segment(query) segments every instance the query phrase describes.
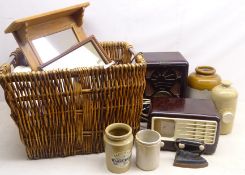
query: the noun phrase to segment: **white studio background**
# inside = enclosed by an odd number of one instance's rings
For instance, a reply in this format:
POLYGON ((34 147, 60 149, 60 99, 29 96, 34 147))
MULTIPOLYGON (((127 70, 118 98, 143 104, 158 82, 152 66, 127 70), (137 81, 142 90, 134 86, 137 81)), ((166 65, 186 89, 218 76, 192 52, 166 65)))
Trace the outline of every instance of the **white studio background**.
MULTIPOLYGON (((113 40, 114 41, 126 41, 133 44, 136 50, 141 51, 180 51, 188 61, 190 66, 189 73, 193 71, 196 66, 201 65, 209 65, 214 66, 221 77, 232 81, 234 86, 238 89, 240 95, 239 100, 245 100, 245 94, 242 92, 245 87, 245 67, 244 63, 245 57, 245 1, 243 0, 147 0, 90 0, 90 6, 86 9, 84 19, 84 28, 88 35, 94 34, 98 40, 103 41, 113 40)), ((39 1, 27 0, 13 0, 4 1, 0 1, 0 65, 9 61, 8 56, 18 45, 11 34, 4 34, 4 30, 13 20, 57 9, 84 2, 80 0, 43 0, 39 1)), ((0 87, 0 101, 5 99, 1 88, 0 87)))

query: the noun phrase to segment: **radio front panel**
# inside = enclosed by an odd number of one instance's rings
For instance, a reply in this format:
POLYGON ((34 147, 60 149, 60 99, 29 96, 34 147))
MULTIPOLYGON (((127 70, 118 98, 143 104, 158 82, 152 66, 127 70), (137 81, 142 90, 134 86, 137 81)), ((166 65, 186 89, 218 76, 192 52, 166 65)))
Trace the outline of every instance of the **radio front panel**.
POLYGON ((178 118, 158 117, 152 117, 152 129, 157 131, 161 134, 163 142, 164 141, 174 141, 178 138, 180 138, 194 140, 200 141, 206 144, 207 144, 211 145, 215 143, 217 130, 217 125, 218 125, 216 121, 200 120, 178 118))

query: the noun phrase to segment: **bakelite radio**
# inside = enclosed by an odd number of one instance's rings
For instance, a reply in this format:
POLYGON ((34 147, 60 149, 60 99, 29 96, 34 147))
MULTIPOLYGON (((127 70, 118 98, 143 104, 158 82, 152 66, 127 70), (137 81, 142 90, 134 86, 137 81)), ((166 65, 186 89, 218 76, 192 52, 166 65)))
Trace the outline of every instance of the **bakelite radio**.
POLYGON ((175 145, 176 139, 180 138, 185 139, 200 141, 204 143, 205 147, 204 154, 211 154, 215 152, 218 141, 219 135, 220 120, 214 105, 212 101, 208 99, 201 99, 179 98, 153 97, 152 100, 149 114, 148 127, 159 132, 162 137, 162 141, 164 141, 165 145, 163 149, 175 151, 176 149, 175 145))
POLYGON ((185 94, 186 90, 187 84, 188 69, 189 65, 186 59, 178 52, 143 52, 144 57, 147 64, 146 79, 146 86, 144 94, 144 100, 141 121, 143 122, 148 121, 149 106, 150 104, 151 98, 156 96, 171 97, 183 98, 187 95, 185 94))
POLYGON ((185 93, 187 84, 188 69, 188 65, 189 65, 185 58, 178 52, 143 52, 144 57, 147 64, 146 81, 146 87, 144 95, 144 98, 148 98, 149 99, 154 96, 158 96, 179 97, 185 97, 185 93))

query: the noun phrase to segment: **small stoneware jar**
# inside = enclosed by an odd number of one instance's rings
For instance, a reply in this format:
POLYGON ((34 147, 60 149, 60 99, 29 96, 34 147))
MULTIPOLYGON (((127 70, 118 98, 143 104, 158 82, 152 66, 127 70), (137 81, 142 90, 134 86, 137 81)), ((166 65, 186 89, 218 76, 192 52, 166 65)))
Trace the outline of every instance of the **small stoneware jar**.
POLYGON ((232 130, 234 118, 235 117, 236 107, 238 94, 235 88, 231 87, 231 82, 229 81, 222 81, 221 85, 216 86, 212 91, 212 99, 215 104, 216 107, 218 112, 219 112, 221 119, 220 128, 221 126, 220 133, 221 134, 229 134, 232 130))
POLYGON ((160 155, 160 148, 164 146, 164 144, 165 143, 161 142, 161 135, 156 131, 148 129, 144 130, 138 131, 135 137, 136 151, 136 166, 143 170, 148 171, 156 169, 159 165, 160 155))
POLYGON ((125 172, 130 168, 131 162, 131 157, 133 144, 133 140, 132 129, 129 125, 122 123, 114 123, 110 125, 105 129, 104 138, 104 142, 106 158, 106 163, 108 170, 112 172, 113 173, 121 173, 125 172))
POLYGON ((211 99, 211 91, 213 88, 221 83, 221 79, 219 75, 216 74, 216 69, 210 66, 198 66, 200 67, 196 67, 195 72, 191 73, 188 77, 188 91, 187 93, 189 98, 206 99, 211 99))

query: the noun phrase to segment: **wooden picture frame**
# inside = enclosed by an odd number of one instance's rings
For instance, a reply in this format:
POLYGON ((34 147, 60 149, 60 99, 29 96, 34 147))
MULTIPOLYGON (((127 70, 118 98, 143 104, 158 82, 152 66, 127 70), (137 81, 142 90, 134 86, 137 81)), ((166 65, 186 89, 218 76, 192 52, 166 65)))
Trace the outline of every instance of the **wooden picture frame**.
POLYGON ((43 63, 37 51, 32 42, 32 41, 36 39, 54 34, 70 29, 74 33, 76 40, 77 38, 78 43, 82 41, 87 37, 82 27, 82 22, 83 14, 85 9, 90 3, 81 3, 83 4, 76 5, 69 7, 33 16, 17 20, 11 23, 5 31, 5 33, 12 33, 14 36, 22 51, 26 58, 29 65, 33 71, 39 70, 38 69, 43 63))
POLYGON ((75 45, 58 56, 43 64, 40 67, 41 70, 49 70, 61 68, 67 68, 86 67, 104 65, 109 64, 112 60, 108 57, 107 56, 105 52, 96 39, 93 35, 92 35, 81 42, 75 45), (100 59, 97 61, 103 62, 103 64, 99 64, 98 62, 91 63, 91 62, 89 64, 89 61, 94 61, 93 59, 97 59, 96 58, 100 59), (81 50, 84 49, 81 47, 87 47, 85 46, 89 44, 90 44, 89 49, 85 48, 85 50, 81 50), (53 66, 49 66, 56 63, 56 65, 52 67, 53 66), (48 66, 52 68, 47 69, 48 66), (82 53, 81 51, 86 52, 86 53, 82 53), (81 49, 79 53, 78 49, 81 49), (59 61, 59 64, 55 62, 59 61), (78 51, 77 53, 74 52, 78 51), (87 57, 86 56, 87 53, 87 57))

